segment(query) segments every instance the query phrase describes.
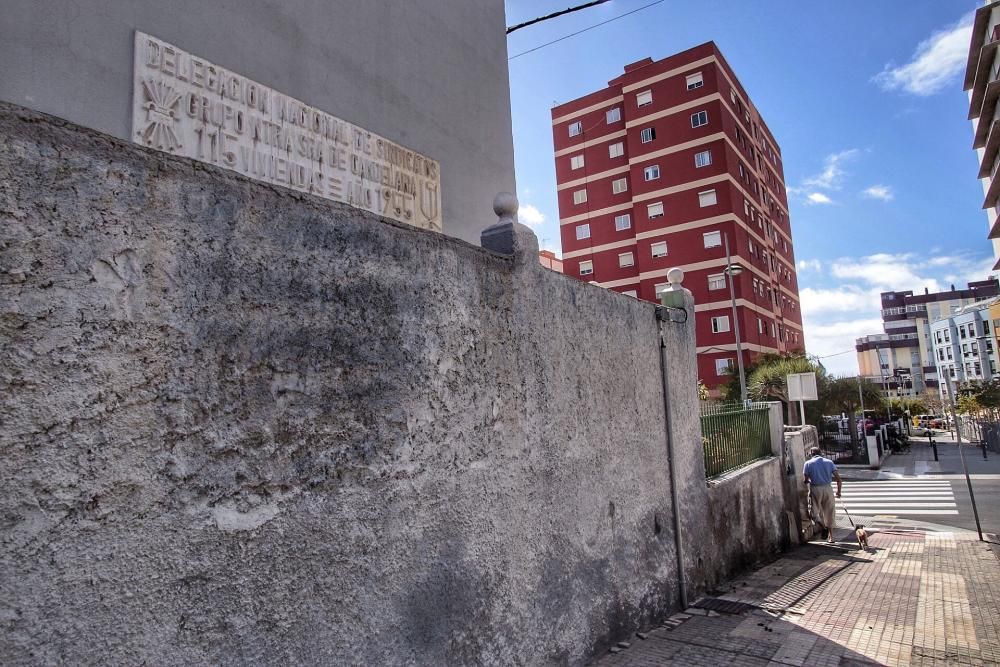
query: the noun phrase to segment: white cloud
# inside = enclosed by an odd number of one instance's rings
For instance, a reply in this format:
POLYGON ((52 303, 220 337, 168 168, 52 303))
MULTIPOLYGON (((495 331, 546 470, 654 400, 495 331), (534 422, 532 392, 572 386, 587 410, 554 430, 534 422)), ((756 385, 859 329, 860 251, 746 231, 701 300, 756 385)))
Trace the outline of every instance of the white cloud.
POLYGON ((843 163, 855 157, 861 151, 852 148, 828 155, 824 160, 824 170, 818 174, 804 180, 803 184, 809 188, 817 189, 834 190, 840 189, 844 175, 843 163))
POLYGON ((856 353, 854 349, 856 338, 882 332, 882 319, 876 316, 826 323, 819 323, 805 317, 803 328, 806 347, 810 354, 818 356, 828 372, 835 376, 856 375, 858 371, 856 353))
POLYGON ((831 265, 831 273, 838 278, 861 281, 873 286, 882 288, 886 291, 901 291, 905 290, 922 291, 926 286, 931 292, 940 291, 941 285, 936 278, 926 276, 922 276, 917 273, 925 264, 915 260, 914 254, 896 254, 881 253, 857 259, 839 259, 831 265))
POLYGON ((972 14, 968 14, 957 23, 936 32, 918 45, 910 62, 897 67, 888 65, 872 79, 885 90, 902 90, 909 93, 922 96, 930 95, 944 88, 962 71, 967 59, 971 35, 972 14))
POLYGON ((809 204, 818 204, 823 205, 832 204, 833 202, 828 196, 822 193, 817 192, 813 192, 807 196, 806 201, 809 204))
POLYGON ((811 269, 818 272, 822 270, 822 264, 818 259, 806 260, 798 260, 797 266, 800 271, 807 270, 811 269))
POLYGON ((799 290, 801 309, 804 317, 825 313, 855 313, 881 309, 880 288, 863 288, 851 285, 842 285, 831 288, 803 288, 799 290))
POLYGON ((894 198, 894 194, 889 186, 881 185, 873 185, 863 191, 863 196, 884 201, 890 201, 894 198))
POLYGON ((518 220, 523 224, 536 229, 546 220, 545 215, 536 207, 527 203, 527 205, 521 205, 518 210, 518 220))

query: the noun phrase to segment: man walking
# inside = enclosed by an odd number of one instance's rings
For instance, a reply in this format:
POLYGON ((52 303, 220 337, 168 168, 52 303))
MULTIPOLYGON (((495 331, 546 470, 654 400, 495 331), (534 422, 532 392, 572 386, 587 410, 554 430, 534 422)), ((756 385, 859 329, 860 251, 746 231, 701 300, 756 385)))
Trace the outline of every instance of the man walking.
POLYGON ((834 543, 833 533, 835 508, 835 500, 831 485, 832 480, 836 480, 837 488, 835 498, 841 498, 842 481, 836 466, 832 461, 822 456, 820 447, 814 447, 810 450, 811 458, 804 464, 803 473, 803 481, 809 485, 814 511, 819 516, 823 526, 828 529, 828 543, 834 543))

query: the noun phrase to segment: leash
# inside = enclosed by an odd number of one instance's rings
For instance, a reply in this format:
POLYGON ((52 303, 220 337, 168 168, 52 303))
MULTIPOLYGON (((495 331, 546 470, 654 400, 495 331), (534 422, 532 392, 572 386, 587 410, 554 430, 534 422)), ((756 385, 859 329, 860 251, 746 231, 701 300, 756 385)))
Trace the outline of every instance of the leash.
POLYGON ((856 528, 856 526, 851 517, 848 510, 846 505, 842 502, 841 504, 849 521, 852 526, 852 527, 856 528))

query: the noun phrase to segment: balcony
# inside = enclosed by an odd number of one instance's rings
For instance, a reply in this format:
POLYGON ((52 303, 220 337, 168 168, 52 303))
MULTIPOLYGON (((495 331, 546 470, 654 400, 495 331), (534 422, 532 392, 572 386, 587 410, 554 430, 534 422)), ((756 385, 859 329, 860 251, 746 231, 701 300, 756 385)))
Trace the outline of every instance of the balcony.
POLYGON ((996 42, 992 40, 993 34, 989 35, 990 41, 987 40, 987 30, 992 9, 1000 3, 992 2, 978 8, 975 13, 970 44, 983 44, 982 49, 970 48, 965 72, 963 89, 968 90, 974 86, 980 65, 983 60, 983 50, 991 43, 995 50, 996 42))
MULTIPOLYGON (((997 97, 1000 92, 1000 84, 997 69, 991 66, 995 56, 997 47, 1000 43, 996 37, 997 31, 995 28, 991 43, 983 47, 983 58, 987 61, 983 65, 984 71, 981 81, 978 77, 971 92, 968 119, 991 119, 995 110, 997 97)), ((976 137, 974 147, 979 148, 985 143, 985 132, 977 128, 976 137)))
POLYGON ((995 178, 991 180, 982 205, 982 209, 989 209, 996 205, 1000 196, 1000 178, 995 178))

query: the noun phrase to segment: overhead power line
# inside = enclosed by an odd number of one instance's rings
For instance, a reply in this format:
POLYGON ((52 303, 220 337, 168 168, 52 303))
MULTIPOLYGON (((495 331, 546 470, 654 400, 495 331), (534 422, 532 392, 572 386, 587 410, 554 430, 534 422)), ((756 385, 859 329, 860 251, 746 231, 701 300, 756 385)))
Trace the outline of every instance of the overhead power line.
POLYGON ((533 19, 507 28, 506 33, 509 34, 519 29, 553 18, 601 4, 610 0, 594 0, 579 6, 572 7, 544 16, 533 19))
POLYGON ((572 37, 617 20, 656 5, 660 4, 666 0, 655 0, 655 1, 638 8, 580 30, 530 49, 517 54, 508 58, 509 61, 572 37))

